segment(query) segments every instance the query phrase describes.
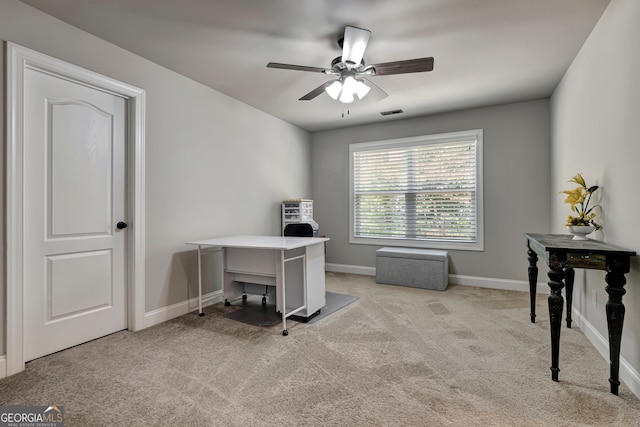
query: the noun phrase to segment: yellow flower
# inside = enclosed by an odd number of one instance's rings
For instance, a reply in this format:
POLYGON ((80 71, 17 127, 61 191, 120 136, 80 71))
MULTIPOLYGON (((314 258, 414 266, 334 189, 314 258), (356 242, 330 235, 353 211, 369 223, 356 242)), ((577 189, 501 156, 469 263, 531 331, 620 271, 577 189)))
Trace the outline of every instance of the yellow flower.
POLYGON ((577 189, 571 190, 566 190, 561 193, 563 193, 567 194, 567 197, 564 202, 567 203, 571 204, 571 209, 573 210, 576 204, 584 202, 584 199, 583 188, 579 187, 575 188, 577 189))
POLYGON ((567 181, 580 185, 576 189, 559 192, 566 195, 564 202, 571 205, 571 210, 578 216, 569 215, 567 219, 566 225, 593 225, 598 230, 603 227, 594 221, 596 214, 592 211, 596 208, 600 208, 599 205, 589 207, 593 193, 600 188, 596 185, 588 187, 580 172, 567 181))
POLYGON ((582 176, 581 173, 578 173, 578 174, 568 181, 569 182, 573 182, 579 185, 584 188, 587 188, 586 185, 585 181, 582 176))

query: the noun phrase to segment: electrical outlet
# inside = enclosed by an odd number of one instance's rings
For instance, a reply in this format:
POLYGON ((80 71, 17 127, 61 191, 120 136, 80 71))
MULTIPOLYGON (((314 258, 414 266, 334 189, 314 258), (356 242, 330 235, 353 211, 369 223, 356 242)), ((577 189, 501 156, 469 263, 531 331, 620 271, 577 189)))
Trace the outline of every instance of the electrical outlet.
POLYGON ((594 307, 598 308, 597 307, 597 291, 594 289, 592 289, 592 300, 594 307))

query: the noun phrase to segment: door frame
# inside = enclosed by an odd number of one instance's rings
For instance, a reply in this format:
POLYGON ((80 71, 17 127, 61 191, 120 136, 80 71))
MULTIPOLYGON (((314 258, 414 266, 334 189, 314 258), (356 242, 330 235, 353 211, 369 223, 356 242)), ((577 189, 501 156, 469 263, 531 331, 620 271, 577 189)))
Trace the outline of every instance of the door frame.
POLYGON ((5 178, 6 194, 5 220, 6 264, 6 377, 25 369, 23 345, 24 294, 23 272, 24 264, 23 256, 24 244, 23 227, 24 223, 23 194, 24 137, 23 132, 24 118, 24 69, 33 69, 122 97, 127 101, 127 138, 125 151, 126 159, 126 211, 129 224, 126 249, 127 275, 127 328, 134 331, 144 328, 145 292, 145 193, 144 149, 145 145, 145 91, 140 89, 10 42, 6 42, 6 118, 7 138, 5 178))

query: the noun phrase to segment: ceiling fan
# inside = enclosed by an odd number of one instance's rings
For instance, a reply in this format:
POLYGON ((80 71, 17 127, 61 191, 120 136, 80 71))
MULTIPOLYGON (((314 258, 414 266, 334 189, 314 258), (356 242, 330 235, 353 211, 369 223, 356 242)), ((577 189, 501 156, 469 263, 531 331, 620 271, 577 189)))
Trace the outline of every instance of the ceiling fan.
POLYGON ((369 30, 359 28, 351 26, 346 26, 343 37, 339 38, 338 43, 342 50, 342 55, 331 62, 331 68, 324 68, 269 62, 266 67, 273 68, 324 73, 328 75, 337 76, 336 80, 331 80, 321 85, 299 99, 304 101, 311 100, 325 92, 332 98, 344 103, 350 103, 357 99, 362 100, 373 86, 385 97, 388 95, 365 77, 433 71, 434 57, 429 57, 383 63, 370 65, 366 65, 363 58, 371 33, 369 30))

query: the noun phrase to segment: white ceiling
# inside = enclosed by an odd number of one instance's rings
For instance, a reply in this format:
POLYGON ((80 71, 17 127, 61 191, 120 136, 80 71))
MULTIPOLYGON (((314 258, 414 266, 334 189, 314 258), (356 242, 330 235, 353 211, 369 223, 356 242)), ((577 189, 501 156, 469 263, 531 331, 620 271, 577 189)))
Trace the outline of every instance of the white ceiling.
POLYGON ((241 101, 307 130, 314 131, 461 109, 546 97, 550 95, 611 0, 135 0, 22 0, 28 4, 86 31, 241 101), (330 68, 330 61, 341 54, 336 39, 347 24, 370 30, 372 34, 364 58, 367 64, 434 56, 435 63, 433 72, 371 77, 372 81, 390 96, 375 102, 372 96, 345 106, 323 94, 311 101, 297 101, 300 97, 331 78, 324 74, 265 68, 268 61, 330 68), (382 117, 379 112, 401 108, 405 114, 382 117))

